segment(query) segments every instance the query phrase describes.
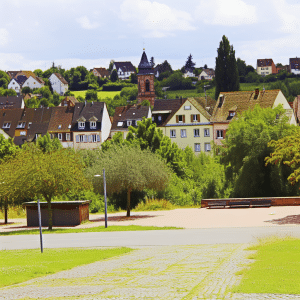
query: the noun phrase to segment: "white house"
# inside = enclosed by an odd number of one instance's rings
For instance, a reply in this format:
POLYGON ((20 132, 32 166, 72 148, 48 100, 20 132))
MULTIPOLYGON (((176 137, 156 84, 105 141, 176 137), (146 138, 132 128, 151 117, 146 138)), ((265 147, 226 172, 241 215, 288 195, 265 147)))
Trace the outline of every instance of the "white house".
POLYGON ((8 89, 12 89, 16 91, 18 94, 20 93, 23 86, 23 85, 27 79, 28 78, 24 75, 20 75, 16 77, 11 80, 8 85, 8 89))
POLYGON ((215 73, 213 69, 203 69, 199 76, 198 75, 198 80, 211 80, 215 77, 215 73))
POLYGON ((63 78, 61 74, 57 73, 53 73, 49 78, 49 80, 51 84, 53 91, 57 92, 59 95, 63 95, 67 92, 68 88, 68 82, 63 78))
POLYGON ((32 89, 36 88, 40 88, 44 86, 45 84, 43 80, 41 78, 37 77, 34 78, 33 76, 29 76, 25 82, 24 81, 23 88, 26 87, 28 87, 32 89))
POLYGON ((195 74, 194 74, 192 69, 185 69, 185 73, 183 75, 184 78, 193 77, 195 77, 195 74))
POLYGON ((112 70, 117 70, 118 76, 118 78, 122 80, 126 79, 130 79, 129 78, 131 74, 136 72, 136 70, 134 66, 133 66, 131 62, 114 62, 114 64, 112 70))

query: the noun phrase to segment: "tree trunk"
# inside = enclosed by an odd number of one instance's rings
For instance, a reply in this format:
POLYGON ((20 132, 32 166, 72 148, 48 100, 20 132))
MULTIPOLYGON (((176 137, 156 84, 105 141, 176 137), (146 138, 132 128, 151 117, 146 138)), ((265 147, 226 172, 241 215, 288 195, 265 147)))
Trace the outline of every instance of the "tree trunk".
POLYGON ((47 199, 48 207, 48 230, 52 230, 52 224, 53 226, 52 217, 52 212, 51 203, 51 199, 49 202, 47 199))
POLYGON ((130 217, 130 201, 131 189, 128 189, 127 194, 127 217, 130 217))
POLYGON ((4 223, 7 224, 8 224, 8 205, 7 200, 5 200, 4 207, 4 215, 5 219, 4 223))

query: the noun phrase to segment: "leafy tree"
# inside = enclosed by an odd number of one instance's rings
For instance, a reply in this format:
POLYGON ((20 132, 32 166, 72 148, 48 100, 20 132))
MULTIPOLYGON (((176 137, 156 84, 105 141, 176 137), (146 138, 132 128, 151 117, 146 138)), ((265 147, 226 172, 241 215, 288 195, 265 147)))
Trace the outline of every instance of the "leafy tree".
POLYGON ((37 76, 40 77, 44 76, 43 75, 43 71, 41 69, 37 69, 32 72, 37 76))
MULTIPOLYGON (((19 149, 19 147, 18 147, 14 144, 13 139, 10 138, 6 139, 1 133, 0 138, 0 163, 2 163, 8 159, 14 156, 18 153, 19 149)), ((8 203, 7 199, 4 198, 6 197, 1 196, 0 201, 0 208, 4 210, 5 222, 6 225, 8 222, 7 216, 8 208, 8 203)), ((4 182, 2 180, 1 184, 4 182)), ((1 179, 4 180, 3 178, 1 179)))
POLYGON ((138 93, 138 89, 135 85, 135 87, 126 87, 122 88, 120 95, 122 97, 126 97, 128 100, 133 101, 131 100, 136 100, 138 93))
POLYGON ((194 70, 195 68, 196 63, 193 62, 193 58, 191 54, 188 56, 188 57, 184 67, 185 69, 189 69, 194 70))
POLYGON ((118 70, 114 69, 111 74, 110 79, 112 82, 116 82, 118 80, 118 76, 117 71, 118 70))
POLYGON ((138 82, 137 74, 135 73, 131 73, 130 78, 130 82, 134 84, 137 84, 138 82))
POLYGON ((23 87, 22 90, 22 94, 25 94, 32 93, 32 89, 29 87, 23 87))
POLYGON ((48 202, 48 208, 49 224, 48 229, 52 231, 52 214, 51 201, 54 197, 58 197, 63 195, 70 191, 78 191, 92 188, 85 178, 83 172, 83 167, 78 156, 74 151, 67 149, 63 149, 58 151, 48 152, 43 152, 32 144, 22 151, 18 152, 16 156, 0 165, 0 175, 4 182, 0 187, 0 192, 13 203, 24 201, 36 197, 42 197, 48 202))
POLYGON ((108 70, 111 71, 112 71, 113 67, 115 61, 113 60, 111 60, 109 64, 108 70))
POLYGON ((4 78, 0 78, 0 87, 1 87, 5 89, 7 89, 8 85, 8 81, 4 78))
POLYGON ((85 96, 86 100, 93 101, 98 101, 98 95, 96 90, 87 90, 85 96))
POLYGON ((0 96, 17 96, 17 94, 15 90, 11 89, 6 89, 0 88, 0 96))
POLYGON ((232 45, 230 47, 229 41, 224 34, 221 41, 217 51, 219 55, 216 57, 216 61, 215 76, 216 84, 215 99, 219 98, 218 97, 220 92, 237 91, 239 90, 239 77, 237 63, 235 57, 235 52, 232 45))
POLYGON ((107 193, 110 195, 114 193, 120 194, 125 191, 127 192, 127 217, 130 217, 131 203, 130 205, 132 191, 142 191, 147 188, 158 190, 163 190, 166 186, 169 180, 170 172, 163 160, 148 150, 142 150, 138 147, 128 146, 125 145, 120 147, 113 147, 102 153, 99 158, 92 167, 87 170, 88 176, 92 179, 96 191, 103 194, 103 181, 93 177, 97 174, 102 174, 102 170, 105 169, 106 177, 106 183, 107 193))
MULTIPOLYGON (((36 142, 39 148, 40 149, 45 153, 49 153, 55 151, 60 150, 63 148, 61 143, 58 138, 51 139, 50 135, 48 132, 47 134, 38 138, 36 142)), ((26 145, 22 147, 28 147, 28 144, 23 144, 26 145)))
POLYGON ((233 196, 238 197, 275 196, 279 196, 283 195, 287 192, 286 185, 282 183, 282 179, 283 173, 269 166, 265 167, 264 158, 271 154, 271 148, 268 143, 272 140, 277 140, 287 135, 292 131, 294 127, 288 124, 284 109, 280 106, 273 109, 269 108, 262 109, 258 105, 252 110, 247 110, 229 124, 229 126, 224 143, 224 147, 220 150, 223 152, 222 161, 226 167, 226 174, 229 181, 234 182, 234 187, 233 196))
POLYGON ((126 137, 126 141, 134 144, 138 144, 142 150, 149 149, 151 152, 159 154, 162 158, 166 159, 167 164, 170 166, 177 175, 183 177, 186 175, 187 167, 184 157, 184 153, 182 149, 180 149, 176 143, 172 143, 170 138, 164 135, 161 129, 157 129, 155 123, 150 119, 143 118, 143 120, 138 122, 138 127, 129 126, 129 132, 126 137))
POLYGON ((300 134, 298 126, 291 134, 276 141, 274 140, 270 141, 268 145, 273 151, 269 156, 265 158, 266 165, 271 165, 269 164, 280 166, 285 166, 289 169, 287 171, 288 175, 287 179, 291 185, 296 187, 298 190, 298 195, 300 186, 299 182, 300 178, 300 134))

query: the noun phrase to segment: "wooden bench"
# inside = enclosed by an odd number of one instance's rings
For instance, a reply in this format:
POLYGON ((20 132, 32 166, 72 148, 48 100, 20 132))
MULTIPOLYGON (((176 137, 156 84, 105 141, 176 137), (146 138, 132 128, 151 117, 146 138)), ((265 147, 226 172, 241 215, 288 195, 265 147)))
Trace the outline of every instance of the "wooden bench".
POLYGON ((213 208, 211 207, 218 208, 222 207, 225 208, 226 206, 226 201, 216 201, 212 202, 208 202, 208 208, 213 208))
POLYGON ((250 201, 230 201, 229 204, 230 209, 232 207, 250 207, 250 201))
POLYGON ((271 205, 272 200, 252 200, 251 203, 251 207, 270 207, 271 205))

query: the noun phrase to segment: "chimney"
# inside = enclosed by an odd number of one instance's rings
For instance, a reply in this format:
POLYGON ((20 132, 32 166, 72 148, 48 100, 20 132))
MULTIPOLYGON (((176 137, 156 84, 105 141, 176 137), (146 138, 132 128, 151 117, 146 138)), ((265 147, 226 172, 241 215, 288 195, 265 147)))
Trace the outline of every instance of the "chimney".
POLYGON ((259 94, 259 88, 256 88, 255 91, 255 96, 257 97, 259 94))

